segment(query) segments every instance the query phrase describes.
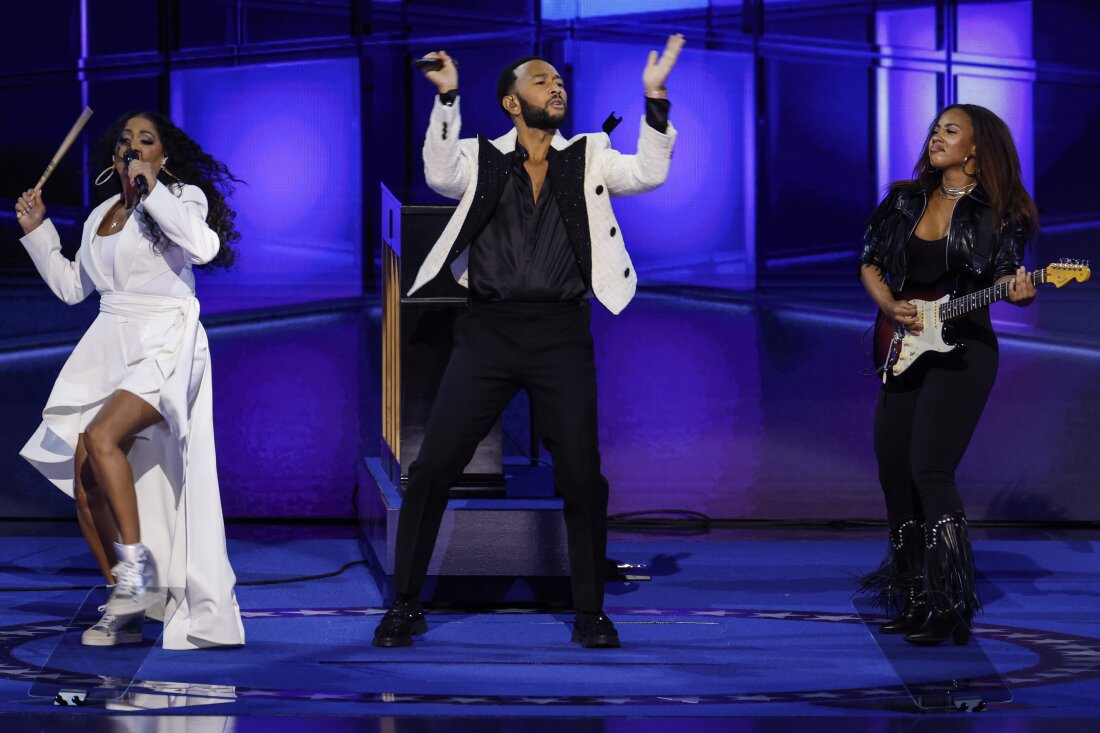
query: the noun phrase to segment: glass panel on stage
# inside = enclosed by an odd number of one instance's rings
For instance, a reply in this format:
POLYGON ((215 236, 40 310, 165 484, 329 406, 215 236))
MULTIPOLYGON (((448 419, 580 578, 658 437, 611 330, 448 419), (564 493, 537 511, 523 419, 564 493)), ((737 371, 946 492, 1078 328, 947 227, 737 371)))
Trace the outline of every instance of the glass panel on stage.
MULTIPOLYGON (((109 596, 107 586, 101 586, 90 591, 59 638, 56 645, 31 685, 29 695, 33 697, 53 698, 57 705, 74 705, 117 700, 124 696, 150 653, 159 642, 164 625, 169 619, 158 620, 153 617, 164 614, 165 603, 158 602, 148 611, 140 629, 140 641, 112 646, 91 646, 82 643, 83 633, 99 621, 109 596)), ((136 626, 126 630, 135 637, 139 631, 136 626)), ((166 589, 160 588, 153 591, 166 598, 166 589)), ((182 597, 182 589, 173 589, 173 596, 182 597)))
POLYGON ((134 681, 124 694, 117 698, 106 701, 106 709, 113 711, 130 711, 159 710, 217 704, 233 702, 237 700, 236 687, 229 685, 181 683, 150 681, 134 681))
POLYGON ((857 597, 852 603, 868 631, 890 664, 916 705, 923 709, 957 709, 963 711, 983 710, 988 703, 1010 702, 1013 696, 973 633, 967 645, 956 645, 950 640, 935 646, 919 646, 906 642, 903 634, 883 634, 878 631, 879 625, 888 620, 887 616, 867 598, 857 597))

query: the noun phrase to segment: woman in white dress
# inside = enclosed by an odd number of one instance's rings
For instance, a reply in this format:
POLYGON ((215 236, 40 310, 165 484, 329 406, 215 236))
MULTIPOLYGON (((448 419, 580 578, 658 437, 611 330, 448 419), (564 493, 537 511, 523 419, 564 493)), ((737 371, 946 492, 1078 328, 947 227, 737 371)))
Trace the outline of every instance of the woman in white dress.
POLYGON ((71 305, 98 291, 101 311, 62 368, 43 412, 43 423, 20 453, 59 488, 75 498, 80 528, 112 591, 102 620, 84 633, 84 644, 103 646, 140 642, 143 615, 164 619, 164 648, 185 649, 244 644, 244 634, 234 590, 235 577, 227 556, 215 460, 208 342, 200 321, 192 266, 227 266, 233 259, 232 243, 239 238, 225 197, 236 178, 166 118, 156 113, 133 113, 119 119, 99 144, 105 167, 95 183, 109 195, 86 219, 80 248, 72 262, 61 254, 58 232, 47 218, 42 193, 23 192, 15 208, 25 236, 21 240, 51 291, 71 305))

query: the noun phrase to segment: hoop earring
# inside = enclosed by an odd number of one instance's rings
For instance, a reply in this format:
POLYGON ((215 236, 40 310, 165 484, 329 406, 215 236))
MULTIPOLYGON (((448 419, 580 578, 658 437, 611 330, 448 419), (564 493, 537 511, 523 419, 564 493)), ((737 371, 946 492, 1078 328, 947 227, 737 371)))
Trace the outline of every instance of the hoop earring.
POLYGON ((97 177, 94 182, 97 187, 102 186, 109 182, 111 175, 115 173, 115 169, 113 165, 104 169, 97 177))
POLYGON ((976 167, 974 173, 968 173, 966 170, 966 163, 972 159, 976 160, 976 156, 969 156, 964 156, 961 166, 963 173, 967 175, 976 177, 981 171, 980 167, 976 167))

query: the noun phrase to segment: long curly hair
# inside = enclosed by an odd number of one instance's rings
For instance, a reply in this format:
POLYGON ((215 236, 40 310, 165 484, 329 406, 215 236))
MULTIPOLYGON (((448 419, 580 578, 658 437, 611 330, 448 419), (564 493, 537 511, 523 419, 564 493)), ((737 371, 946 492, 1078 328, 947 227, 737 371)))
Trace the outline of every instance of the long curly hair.
MULTIPOLYGON (((132 111, 120 117, 97 143, 93 157, 93 170, 99 171, 105 166, 113 166, 118 142, 128 120, 138 117, 148 120, 156 127, 168 164, 159 172, 158 181, 176 192, 183 183, 198 186, 205 195, 208 203, 207 224, 219 235, 220 250, 212 260, 201 267, 205 269, 230 268, 236 259, 237 253, 233 246, 241 237, 234 224, 236 214, 227 204, 226 199, 235 189, 234 183, 244 183, 232 174, 225 164, 215 159, 166 117, 156 112, 132 111)), ((137 213, 142 230, 153 242, 154 251, 160 254, 173 245, 163 233, 159 226, 143 208, 137 213)), ((97 188, 100 201, 121 192, 121 181, 113 175, 108 184, 97 188)))
POLYGON ((1014 226, 1022 228, 1031 235, 1038 229, 1038 212, 1033 200, 1023 184, 1019 156, 1008 125, 992 111, 982 106, 970 104, 952 104, 940 111, 931 122, 920 155, 913 169, 913 180, 899 181, 892 184, 890 188, 918 188, 929 191, 939 186, 942 179, 942 172, 932 167, 928 154, 928 145, 937 122, 944 113, 952 109, 960 109, 968 115, 972 123, 977 162, 976 179, 989 198, 994 212, 995 221, 1007 220, 1014 226))

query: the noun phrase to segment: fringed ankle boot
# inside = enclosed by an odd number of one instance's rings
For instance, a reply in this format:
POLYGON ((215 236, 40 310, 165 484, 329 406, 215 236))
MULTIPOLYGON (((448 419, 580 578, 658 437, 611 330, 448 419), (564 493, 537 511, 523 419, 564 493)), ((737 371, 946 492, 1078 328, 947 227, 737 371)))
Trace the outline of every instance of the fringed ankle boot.
POLYGON ((920 629, 927 620, 928 607, 924 600, 922 576, 925 540, 923 523, 911 518, 890 531, 887 554, 878 569, 862 578, 860 592, 873 594, 875 605, 885 610, 892 615, 893 619, 879 627, 880 632, 886 634, 908 633, 920 629))
POLYGON ((942 517, 929 528, 925 550, 924 571, 924 592, 930 611, 926 622, 921 628, 906 635, 905 641, 919 645, 936 645, 951 639, 959 646, 969 642, 970 623, 981 607, 976 587, 976 577, 972 549, 965 516, 960 512, 942 517))

